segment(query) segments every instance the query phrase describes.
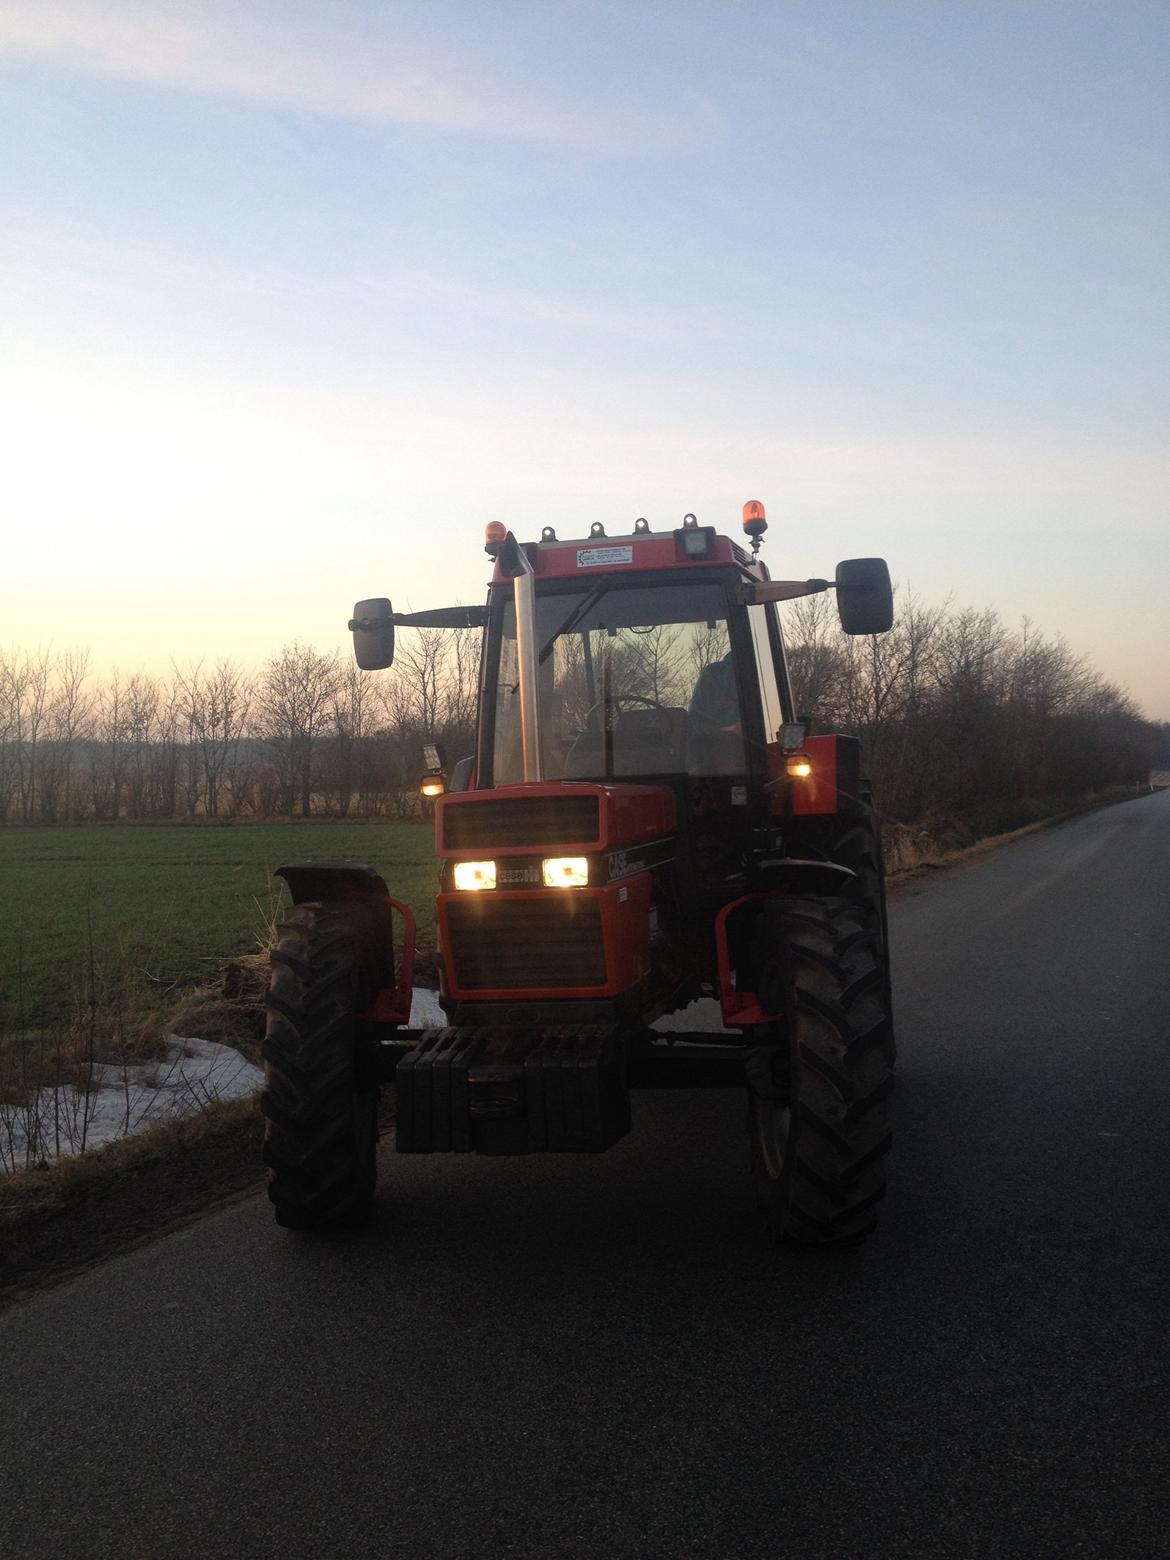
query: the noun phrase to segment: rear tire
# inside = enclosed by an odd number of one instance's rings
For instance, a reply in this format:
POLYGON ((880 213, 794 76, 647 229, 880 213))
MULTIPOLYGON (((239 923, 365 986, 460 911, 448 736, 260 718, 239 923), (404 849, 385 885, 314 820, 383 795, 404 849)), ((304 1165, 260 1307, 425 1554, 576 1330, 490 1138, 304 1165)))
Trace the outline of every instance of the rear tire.
POLYGON ((367 1069, 359 1040, 357 1016, 371 1005, 383 983, 385 947, 377 918, 359 903, 304 903, 288 911, 272 951, 265 1038, 262 1049, 265 1079, 260 1105, 265 1121, 264 1157, 277 1224, 293 1229, 336 1229, 357 1227, 369 1218, 376 1186, 379 1088, 367 1069))
POLYGON ((840 1246, 858 1243, 876 1226, 876 1207, 885 1194, 884 1159, 890 1145, 888 1102, 893 1080, 887 1055, 889 1022, 881 968, 871 931, 857 905, 845 899, 783 897, 765 904, 755 931, 755 954, 760 1005, 780 1016, 769 1042, 754 1049, 748 1060, 751 1161, 758 1196, 774 1239, 810 1246, 840 1246))

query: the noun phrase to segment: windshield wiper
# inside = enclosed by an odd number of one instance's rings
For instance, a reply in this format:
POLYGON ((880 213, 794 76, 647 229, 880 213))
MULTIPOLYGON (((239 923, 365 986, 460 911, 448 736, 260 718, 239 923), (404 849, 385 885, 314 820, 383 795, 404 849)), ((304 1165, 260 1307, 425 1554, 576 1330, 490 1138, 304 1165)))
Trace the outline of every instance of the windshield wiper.
POLYGON ((601 580, 570 613, 565 620, 555 631, 542 648, 538 657, 538 665, 542 665, 553 652, 556 640, 572 630, 609 590, 613 582, 609 580, 601 580))
MULTIPOLYGON (((538 666, 542 666, 553 652, 557 640, 571 631, 608 591, 614 582, 610 579, 603 579, 577 604, 549 638, 541 649, 538 656, 538 666)), ((519 682, 510 687, 514 695, 518 690, 519 682)))

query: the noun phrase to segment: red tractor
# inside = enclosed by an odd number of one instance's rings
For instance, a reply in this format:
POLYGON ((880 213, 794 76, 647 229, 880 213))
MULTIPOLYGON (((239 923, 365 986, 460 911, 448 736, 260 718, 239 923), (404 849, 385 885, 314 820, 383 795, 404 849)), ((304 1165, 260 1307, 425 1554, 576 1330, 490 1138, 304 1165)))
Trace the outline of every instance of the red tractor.
POLYGON ((881 634, 893 621, 889 571, 881 558, 841 562, 834 580, 772 581, 758 554, 765 513, 756 501, 743 509, 750 552, 688 515, 680 528, 656 534, 640 519, 631 534, 562 540, 547 526, 538 542, 522 544, 500 524, 487 527, 494 570, 486 605, 396 615, 385 598, 357 603, 351 623, 358 665, 367 671, 392 664, 395 626, 481 627, 484 632, 476 752, 445 775, 437 752, 422 786, 436 801, 441 1029, 408 1029, 414 950, 414 919, 371 867, 318 861, 280 868, 293 900, 271 958, 263 1106, 270 1199, 283 1226, 330 1229, 363 1221, 375 1194, 380 1084, 395 1081, 397 1152, 597 1152, 628 1132, 633 1087, 745 1087, 754 1182, 774 1237, 808 1245, 853 1244, 871 1231, 882 1194, 894 1056, 881 845, 856 738, 810 732, 795 711, 776 603, 834 588, 846 633, 881 634), (662 1022, 700 998, 718 998, 723 1025, 703 1032, 662 1022))

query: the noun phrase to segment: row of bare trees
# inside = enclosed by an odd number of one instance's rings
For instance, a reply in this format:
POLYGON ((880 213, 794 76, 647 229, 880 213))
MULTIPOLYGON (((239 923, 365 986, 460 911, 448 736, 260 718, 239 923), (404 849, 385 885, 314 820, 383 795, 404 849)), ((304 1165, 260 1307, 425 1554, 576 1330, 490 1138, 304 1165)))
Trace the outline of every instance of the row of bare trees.
POLYGON ((980 834, 1024 823, 1039 804, 1148 780, 1158 734, 1125 691, 1105 679, 1061 638, 1045 638, 1027 619, 1011 630, 993 610, 930 605, 904 590, 890 634, 851 640, 838 630, 834 605, 827 596, 807 597, 792 606, 788 621, 791 669, 798 707, 811 713, 818 729, 852 731, 863 738, 866 763, 887 816, 910 823, 929 818, 964 819, 980 834))
POLYGON ((410 814, 415 808, 421 742, 443 737, 470 751, 478 674, 478 636, 468 631, 422 630, 402 646, 393 672, 378 678, 363 677, 352 664, 299 643, 288 644, 253 677, 231 661, 172 668, 165 677, 115 675, 100 683, 90 676, 84 652, 0 654, 0 823, 50 823, 82 820, 410 814))
MULTIPOLYGON (((172 668, 168 675, 92 678, 83 652, 0 655, 0 823, 80 820, 311 816, 407 816, 416 810, 420 743, 441 738, 454 757, 472 751, 480 639, 475 631, 430 629, 403 636, 392 672, 368 678, 340 658, 299 643, 288 644, 253 677, 230 661, 172 668)), ((980 832, 1013 825, 1034 804, 1146 778, 1159 734, 1126 696, 1060 640, 1044 639, 1028 622, 1010 630, 994 612, 930 605, 903 591, 894 630, 886 636, 851 640, 840 633, 829 597, 809 597, 786 610, 789 653, 798 706, 820 728, 860 734, 887 816, 908 821, 934 817, 964 817, 980 832)))

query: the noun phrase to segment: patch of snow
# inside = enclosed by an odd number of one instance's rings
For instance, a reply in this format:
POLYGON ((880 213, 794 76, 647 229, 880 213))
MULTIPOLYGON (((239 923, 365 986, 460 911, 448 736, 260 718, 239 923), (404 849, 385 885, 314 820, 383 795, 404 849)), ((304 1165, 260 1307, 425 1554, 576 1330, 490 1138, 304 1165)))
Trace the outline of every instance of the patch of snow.
POLYGON ((169 1035, 162 1058, 143 1065, 97 1064, 93 1070, 93 1086, 87 1094, 70 1086, 40 1089, 27 1106, 5 1106, 0 1114, 0 1170, 11 1170, 72 1155, 144 1129, 162 1121, 189 1115, 211 1102, 250 1096, 263 1084, 263 1073, 233 1048, 207 1040, 169 1035))
POLYGON ((409 1026, 425 1028, 444 1027, 447 1023, 447 1018, 439 1004, 439 992, 423 988, 415 988, 413 992, 409 1026))
MULTIPOLYGON (((0 1102, 0 1174, 69 1156, 146 1129, 158 1122, 190 1115, 214 1100, 228 1100, 252 1095, 263 1086, 263 1072, 234 1049, 213 1041, 170 1035, 162 1059, 142 1065, 98 1064, 93 1069, 93 1086, 87 1095, 70 1086, 40 1089, 26 1106, 0 1102)), ((441 1027, 447 1023, 435 991, 416 987, 411 1001, 410 1028, 441 1027)))

